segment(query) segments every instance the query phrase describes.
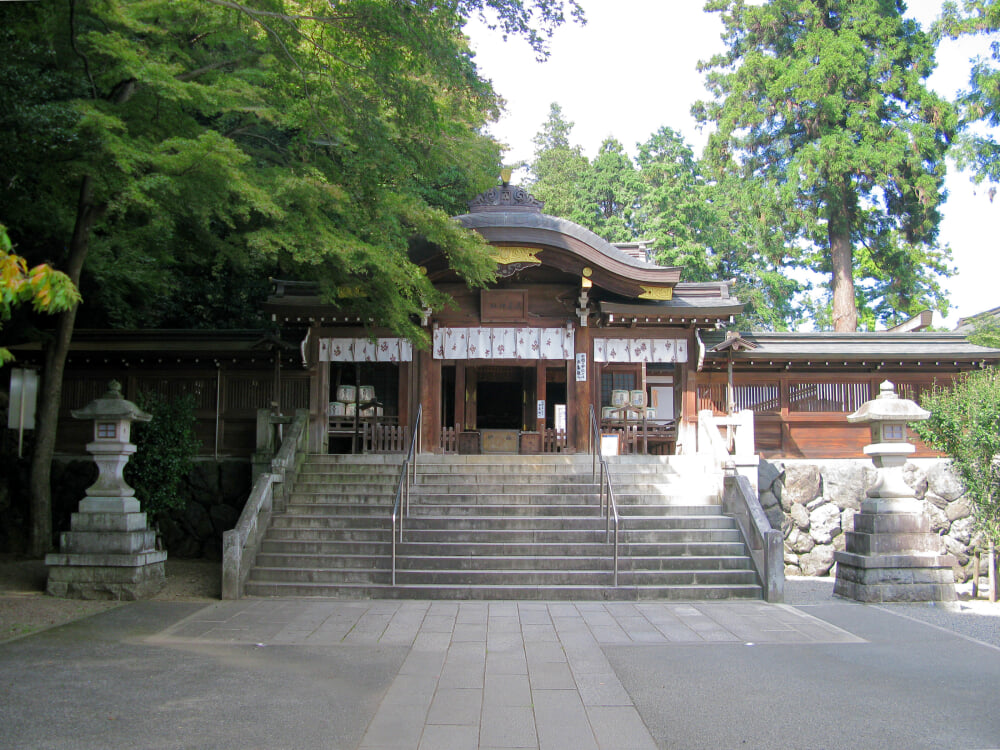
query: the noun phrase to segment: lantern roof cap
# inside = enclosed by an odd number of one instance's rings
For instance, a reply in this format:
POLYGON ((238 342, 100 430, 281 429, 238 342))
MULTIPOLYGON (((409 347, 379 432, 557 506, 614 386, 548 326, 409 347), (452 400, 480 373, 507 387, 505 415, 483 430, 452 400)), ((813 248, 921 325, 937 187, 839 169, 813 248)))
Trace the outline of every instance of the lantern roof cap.
POLYGON ((852 423, 867 422, 909 422, 926 420, 931 416, 930 412, 920 407, 912 400, 900 398, 896 392, 894 384, 887 379, 881 383, 878 397, 864 403, 857 411, 847 416, 847 420, 852 423))
POLYGON ((152 415, 143 411, 134 403, 125 399, 121 392, 121 385, 117 380, 113 380, 109 383, 107 392, 80 409, 70 411, 75 419, 88 420, 121 420, 126 419, 130 421, 146 422, 152 420, 152 415))

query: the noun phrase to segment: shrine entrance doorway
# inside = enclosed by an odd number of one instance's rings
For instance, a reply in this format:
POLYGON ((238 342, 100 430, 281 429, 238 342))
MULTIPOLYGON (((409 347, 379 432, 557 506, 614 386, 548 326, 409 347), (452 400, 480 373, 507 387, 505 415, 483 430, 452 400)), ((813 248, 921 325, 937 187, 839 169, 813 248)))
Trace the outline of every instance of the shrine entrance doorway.
MULTIPOLYGON (((454 451, 461 453, 523 453, 562 452, 568 448, 566 422, 567 406, 566 366, 564 362, 522 364, 457 362, 454 366, 445 366, 442 371, 442 434, 447 436, 452 424, 454 433, 454 451)), ((446 437, 443 447, 449 453, 446 437)))

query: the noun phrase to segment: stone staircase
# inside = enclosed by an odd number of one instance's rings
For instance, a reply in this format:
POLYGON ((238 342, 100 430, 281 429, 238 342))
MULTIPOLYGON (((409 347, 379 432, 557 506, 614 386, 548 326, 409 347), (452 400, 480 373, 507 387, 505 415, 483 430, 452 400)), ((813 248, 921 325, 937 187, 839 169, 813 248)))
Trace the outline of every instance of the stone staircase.
POLYGON ((701 461, 684 457, 614 457, 610 461, 620 517, 619 586, 613 587, 613 545, 609 542, 590 456, 420 456, 402 543, 397 544, 396 586, 391 585, 390 516, 401 459, 390 455, 348 456, 310 456, 299 474, 286 511, 273 517, 246 585, 247 596, 321 596, 345 598, 598 599, 694 599, 761 598, 761 587, 735 522, 720 511, 719 496, 721 478, 707 471, 701 461))

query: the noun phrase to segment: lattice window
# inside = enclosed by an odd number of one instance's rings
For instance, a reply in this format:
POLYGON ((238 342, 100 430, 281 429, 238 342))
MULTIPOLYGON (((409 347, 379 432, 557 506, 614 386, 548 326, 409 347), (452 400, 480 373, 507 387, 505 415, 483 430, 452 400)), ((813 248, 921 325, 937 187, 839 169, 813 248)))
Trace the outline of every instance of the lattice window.
POLYGON ((107 391, 109 378, 103 377, 101 378, 68 378, 64 380, 61 398, 61 411, 68 415, 70 410, 79 409, 101 396, 107 391))
POLYGON ((791 412, 853 412, 871 398, 869 382, 863 383, 792 383, 789 387, 789 407, 791 412))
POLYGON ((309 380, 306 378, 297 378, 295 379, 283 379, 281 383, 281 407, 284 412, 289 413, 296 409, 304 409, 309 407, 309 380))
POLYGON ((717 383, 716 384, 698 385, 697 392, 698 411, 711 410, 716 414, 726 414, 726 385, 717 383))
POLYGON ((226 411, 235 410, 254 411, 258 409, 270 407, 274 396, 273 382, 270 377, 248 376, 229 376, 226 381, 226 411))
POLYGON ((780 412, 780 387, 778 383, 756 383, 752 384, 734 385, 734 401, 736 410, 752 410, 755 414, 780 412))
POLYGON ((137 399, 139 394, 146 393, 153 393, 168 401, 174 400, 189 394, 193 395, 195 400, 195 408, 199 410, 215 410, 217 383, 215 377, 169 377, 143 376, 136 379, 136 385, 137 399))

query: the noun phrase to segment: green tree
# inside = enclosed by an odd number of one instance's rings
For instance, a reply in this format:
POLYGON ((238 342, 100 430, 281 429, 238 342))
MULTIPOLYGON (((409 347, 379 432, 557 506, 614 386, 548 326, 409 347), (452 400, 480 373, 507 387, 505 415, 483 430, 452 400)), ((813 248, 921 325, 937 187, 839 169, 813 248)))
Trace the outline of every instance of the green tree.
POLYGON ((921 406, 932 414, 928 420, 911 424, 913 429, 927 445, 950 456, 953 466, 960 477, 973 504, 976 526, 988 542, 990 554, 991 601, 996 601, 997 591, 995 576, 995 547, 1000 538, 1000 448, 1000 370, 990 368, 960 375, 950 388, 936 387, 921 398, 921 406))
POLYGON ((583 224, 610 242, 628 242, 639 238, 637 219, 641 189, 641 184, 634 164, 619 141, 609 137, 602 142, 595 157, 592 161, 581 182, 584 219, 583 224))
MULTIPOLYGON (((327 299, 337 299, 338 290, 364 285, 368 296, 353 301, 360 314, 419 340, 425 335, 411 318, 423 308, 446 302, 406 256, 411 238, 419 234, 440 246, 457 272, 476 285, 492 277, 493 267, 481 238, 449 221, 464 200, 494 180, 500 147, 483 133, 484 125, 497 114, 498 100, 488 83, 479 78, 461 27, 470 14, 484 13, 505 33, 524 33, 542 55, 546 36, 561 21, 564 8, 578 11, 575 1, 435 0, 355 0, 339 3, 273 0, 250 5, 230 0, 106 0, 90 3, 71 0, 64 3, 0 3, 0 35, 5 53, 0 62, 0 157, 6 173, 0 188, 0 211, 25 257, 49 260, 78 286, 87 273, 104 293, 168 297, 183 286, 181 269, 233 267, 251 272, 273 267, 318 280, 327 299)), ((52 547, 49 480, 63 370, 78 308, 63 312, 46 354, 31 479, 32 551, 40 555, 52 547)))
MULTIPOLYGON (((29 303, 37 312, 56 313, 64 311, 76 305, 80 300, 80 294, 65 274, 54 270, 45 263, 29 268, 25 258, 15 254, 5 227, 0 223, 0 324, 9 320, 15 307, 29 303)), ((0 367, 14 359, 8 349, 0 346, 0 367)))
POLYGON ((581 198, 584 179, 590 167, 589 161, 579 145, 571 145, 570 137, 574 123, 565 120, 561 107, 556 103, 551 103, 548 118, 533 140, 535 146, 534 159, 530 166, 530 185, 533 196, 544 202, 546 213, 581 223, 587 221, 581 198))
POLYGON ((721 14, 728 51, 700 64, 713 100, 697 103, 692 110, 700 123, 715 125, 705 154, 716 166, 778 196, 790 248, 805 248, 804 264, 830 277, 832 327, 839 331, 857 330, 859 302, 877 321, 929 307, 945 311, 948 307, 936 278, 947 274, 948 249, 937 246, 946 150, 958 124, 953 107, 927 89, 924 82, 934 66, 932 41, 913 20, 903 19, 903 0, 779 0, 750 4, 744 0, 708 0, 705 10, 721 14), (863 249, 863 262, 857 263, 857 249, 863 249))
POLYGON ((662 265, 682 267, 684 281, 715 281, 721 279, 735 279, 735 294, 747 306, 737 325, 751 328, 784 329, 797 314, 795 299, 802 286, 786 274, 786 254, 784 238, 780 231, 775 232, 777 209, 766 193, 741 179, 721 172, 716 179, 706 179, 705 168, 679 133, 664 126, 638 147, 637 162, 642 186, 639 234, 652 240, 656 261, 662 265))
POLYGON ((957 101, 963 132, 955 149, 956 160, 959 167, 971 169, 976 183, 987 181, 1000 184, 1000 144, 993 133, 976 129, 978 123, 994 129, 1000 126, 1000 33, 1000 4, 993 0, 963 0, 961 10, 956 2, 944 2, 942 16, 935 29, 938 34, 958 39, 968 36, 984 36, 992 40, 990 59, 976 58, 972 62, 968 89, 960 93, 957 101))

